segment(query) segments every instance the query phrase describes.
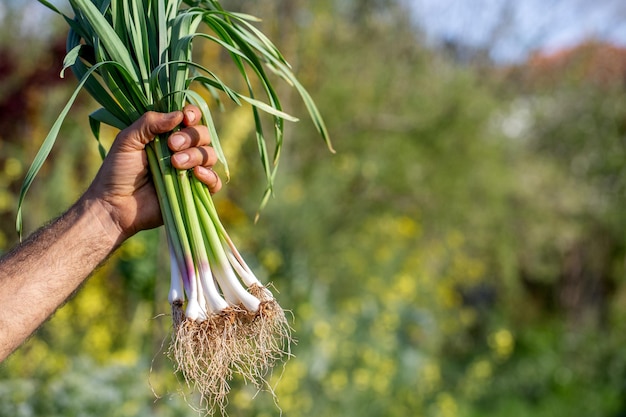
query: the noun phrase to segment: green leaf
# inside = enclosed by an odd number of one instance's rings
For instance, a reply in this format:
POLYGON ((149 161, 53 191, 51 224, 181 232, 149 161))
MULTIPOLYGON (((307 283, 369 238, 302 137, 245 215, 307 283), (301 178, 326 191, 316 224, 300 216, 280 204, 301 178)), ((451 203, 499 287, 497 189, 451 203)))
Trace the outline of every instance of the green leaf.
POLYGON ((106 156, 106 151, 102 145, 102 144, 100 140, 100 131, 101 123, 100 121, 93 117, 93 112, 89 117, 89 121, 91 130, 98 144, 98 150, 103 161, 106 156))
POLYGON ((104 108, 100 108, 92 113, 90 117, 97 121, 118 129, 123 130, 130 125, 120 120, 111 113, 108 109, 104 108))
POLYGON ((141 81, 137 67, 128 50, 115 31, 104 17, 101 12, 90 0, 70 0, 71 4, 81 11, 89 22, 92 28, 109 55, 111 60, 116 62, 126 69, 127 72, 135 83, 140 83, 141 81))
POLYGON ((64 59, 62 71, 61 69, 61 75, 62 79, 64 77, 64 73, 66 69, 74 65, 79 58, 80 51, 82 47, 83 46, 79 44, 72 48, 66 55, 64 59))
POLYGON ((242 94, 237 94, 238 97, 255 107, 262 111, 279 118, 285 120, 292 122, 298 122, 299 119, 279 110, 272 106, 259 100, 254 99, 249 97, 242 94))
POLYGON ((87 72, 74 91, 44 140, 29 169, 27 172, 21 188, 17 207, 16 230, 21 240, 23 229, 22 213, 24 200, 29 189, 48 156, 54 145, 63 122, 65 119, 78 95, 86 81, 99 66, 106 63, 102 63, 93 67, 87 72))
POLYGON ((131 0, 131 7, 128 15, 127 26, 130 30, 130 45, 132 45, 134 53, 140 72, 144 94, 149 98, 148 94, 149 90, 150 59, 149 40, 146 23, 146 16, 144 15, 143 2, 139 0, 131 0))
POLYGON ((38 2, 45 6, 54 12, 60 15, 65 16, 63 13, 52 4, 49 2, 45 0, 38 0, 38 2))
MULTIPOLYGON (((84 87, 95 100, 115 116, 126 124, 129 125, 140 116, 138 113, 133 113, 129 104, 124 110, 112 96, 110 92, 94 77, 90 77, 85 83, 84 87)), ((73 72, 79 80, 82 79, 89 70, 87 66, 79 60, 75 64, 72 68, 73 72)))
POLYGON ((212 118, 209 106, 201 95, 194 91, 190 90, 186 90, 185 93, 187 100, 192 104, 198 107, 201 111, 203 115, 204 123, 209 130, 212 145, 220 162, 224 165, 225 172, 228 178, 230 177, 230 173, 227 161, 220 142, 219 137, 212 118))

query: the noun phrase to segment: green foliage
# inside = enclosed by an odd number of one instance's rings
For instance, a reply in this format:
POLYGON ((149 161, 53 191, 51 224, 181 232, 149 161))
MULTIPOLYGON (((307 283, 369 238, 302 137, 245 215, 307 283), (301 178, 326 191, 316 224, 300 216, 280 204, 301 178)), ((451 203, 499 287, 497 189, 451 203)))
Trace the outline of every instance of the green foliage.
POLYGON ((145 381, 150 377, 149 366, 145 363, 132 365, 122 364, 109 364, 103 367, 87 357, 78 357, 69 364, 67 368, 57 370, 53 373, 38 372, 29 378, 17 376, 0 382, 0 395, 3 399, 0 409, 0 415, 6 416, 23 417, 47 416, 54 417, 76 416, 93 417, 107 415, 119 417, 145 415, 176 417, 190 415, 188 405, 179 397, 168 396, 157 400, 145 381))

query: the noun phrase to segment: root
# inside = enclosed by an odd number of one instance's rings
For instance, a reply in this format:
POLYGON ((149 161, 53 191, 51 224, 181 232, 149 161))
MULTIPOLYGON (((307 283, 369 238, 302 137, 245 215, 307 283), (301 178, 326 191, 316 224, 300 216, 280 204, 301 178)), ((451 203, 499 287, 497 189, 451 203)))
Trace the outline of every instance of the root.
POLYGON ((201 408, 211 415, 217 411, 226 416, 230 384, 235 374, 240 375, 246 383, 251 383, 258 389, 273 392, 267 381, 267 375, 278 361, 290 356, 291 331, 283 310, 269 292, 262 287, 250 288, 251 293, 262 301, 258 312, 251 313, 240 307, 232 307, 213 315, 203 322, 197 322, 185 317, 183 307, 180 303, 172 305, 174 328, 173 338, 168 352, 175 364, 176 370, 183 375, 189 387, 195 389, 201 396, 201 408))
POLYGON ((267 289, 263 287, 251 287, 250 292, 262 301, 258 312, 254 315, 250 328, 250 340, 253 340, 255 344, 255 350, 258 354, 257 363, 258 369, 264 374, 268 371, 279 361, 286 357, 291 356, 290 347, 293 341, 292 330, 288 323, 287 319, 283 310, 275 299, 271 295, 267 289))

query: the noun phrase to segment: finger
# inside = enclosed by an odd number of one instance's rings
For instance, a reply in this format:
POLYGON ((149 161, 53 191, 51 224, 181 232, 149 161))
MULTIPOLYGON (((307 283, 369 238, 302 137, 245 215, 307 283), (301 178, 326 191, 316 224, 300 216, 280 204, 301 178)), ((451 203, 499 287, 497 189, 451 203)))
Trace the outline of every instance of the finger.
POLYGON ((203 146, 199 147, 193 147, 176 153, 172 155, 171 160, 173 166, 178 169, 189 169, 197 166, 210 167, 216 164, 218 159, 214 149, 209 146, 203 146))
POLYGON ((207 127, 203 125, 198 125, 200 126, 187 127, 172 134, 168 139, 168 145, 172 151, 181 151, 192 147, 209 145, 211 141, 210 135, 207 127))
POLYGON ((118 136, 119 147, 129 146, 135 149, 142 149, 159 134, 165 133, 170 131, 180 124, 183 118, 183 113, 179 111, 168 113, 147 112, 143 115, 129 127, 120 132, 118 136))
POLYGON ((202 114, 199 108, 195 106, 191 105, 186 105, 183 109, 184 117, 183 124, 187 126, 192 126, 196 125, 200 122, 202 118, 202 114))
POLYGON ((220 178, 218 174, 210 168, 203 166, 196 166, 194 169, 194 173, 197 178, 202 182, 207 185, 211 193, 215 193, 219 191, 222 187, 222 183, 220 178))

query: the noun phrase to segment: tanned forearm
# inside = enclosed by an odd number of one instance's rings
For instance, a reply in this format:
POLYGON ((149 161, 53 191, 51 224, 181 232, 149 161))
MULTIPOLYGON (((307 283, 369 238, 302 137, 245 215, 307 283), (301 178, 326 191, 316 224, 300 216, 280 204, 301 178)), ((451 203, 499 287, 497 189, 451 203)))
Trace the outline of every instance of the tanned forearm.
POLYGON ((18 347, 69 298, 100 263, 120 245, 124 237, 112 223, 106 207, 100 202, 83 197, 62 216, 33 234, 24 242, 0 260, 0 307, 0 362, 18 347))

